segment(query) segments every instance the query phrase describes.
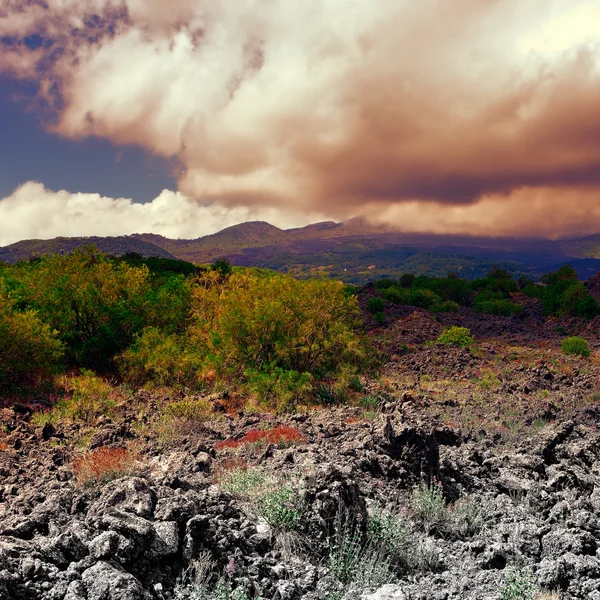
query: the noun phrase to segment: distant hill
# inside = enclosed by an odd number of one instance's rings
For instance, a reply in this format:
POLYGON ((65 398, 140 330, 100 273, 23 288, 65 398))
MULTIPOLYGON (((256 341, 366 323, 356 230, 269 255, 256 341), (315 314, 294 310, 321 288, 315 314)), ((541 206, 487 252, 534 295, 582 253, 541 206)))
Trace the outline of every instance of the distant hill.
POLYGON ((207 263, 219 258, 228 256, 249 247, 260 247, 276 245, 284 245, 291 237, 287 232, 265 222, 248 222, 242 224, 229 227, 217 233, 191 240, 175 240, 152 234, 133 234, 132 238, 147 242, 157 246, 175 255, 182 260, 198 263, 207 263))
POLYGON ((21 260, 52 253, 61 254, 67 254, 78 248, 94 244, 98 250, 105 253, 118 256, 131 252, 135 252, 145 257, 176 258, 164 249, 151 243, 128 236, 119 237, 79 237, 69 238, 61 237, 48 240, 24 240, 5 247, 0 247, 0 261, 11 264, 21 260))
POLYGON ((340 223, 332 222, 315 223, 306 227, 283 230, 265 222, 249 222, 229 227, 217 233, 193 239, 170 239, 156 234, 144 233, 112 238, 58 238, 54 240, 27 240, 0 249, 0 260, 10 262, 50 252, 66 253, 81 245, 94 243, 101 251, 119 255, 129 252, 136 252, 142 255, 181 259, 198 264, 210 263, 219 258, 226 258, 236 265, 265 267, 302 277, 325 275, 356 283, 386 276, 394 277, 405 272, 439 277, 453 271, 468 279, 482 276, 495 264, 503 266, 516 275, 524 274, 537 276, 570 262, 582 279, 588 279, 600 271, 600 235, 558 241, 522 238, 494 238, 397 232, 385 226, 374 226, 359 218, 340 223))

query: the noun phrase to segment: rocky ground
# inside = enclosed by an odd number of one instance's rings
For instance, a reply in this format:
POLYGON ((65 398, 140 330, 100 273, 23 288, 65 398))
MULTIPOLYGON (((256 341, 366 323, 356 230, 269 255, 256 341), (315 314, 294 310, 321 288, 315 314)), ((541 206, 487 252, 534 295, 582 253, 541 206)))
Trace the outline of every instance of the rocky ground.
POLYGON ((534 598, 600 599, 600 436, 597 426, 600 409, 599 365, 596 359, 566 358, 560 353, 553 323, 540 331, 527 321, 482 318, 471 313, 435 316, 410 308, 395 316, 387 328, 371 332, 387 359, 380 378, 362 382, 361 398, 351 407, 322 407, 305 413, 283 416, 245 413, 234 397, 210 397, 214 413, 196 424, 182 419, 180 428, 165 438, 152 424, 152 415, 165 398, 145 392, 132 393, 118 420, 104 417, 86 426, 64 422, 35 426, 28 406, 3 408, 0 459, 0 599, 91 600, 196 598, 220 600, 252 598, 331 600, 362 598, 406 600, 510 600, 534 598), (125 449, 135 460, 119 476, 82 480, 81 457, 103 449, 125 449), (446 323, 469 325, 479 342, 470 350, 429 345, 446 323), (255 433, 274 430, 295 434, 279 441, 255 433))

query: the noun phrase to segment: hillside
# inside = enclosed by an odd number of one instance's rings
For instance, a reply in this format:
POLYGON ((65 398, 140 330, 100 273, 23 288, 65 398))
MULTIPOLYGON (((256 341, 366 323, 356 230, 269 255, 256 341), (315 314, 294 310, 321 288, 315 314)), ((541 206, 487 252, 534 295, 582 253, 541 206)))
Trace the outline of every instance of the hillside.
POLYGON ((24 240, 5 247, 0 247, 0 262, 12 264, 18 261, 54 253, 62 255, 67 254, 80 247, 94 244, 98 250, 107 254, 118 256, 128 253, 137 253, 144 257, 155 257, 175 259, 168 251, 147 241, 126 236, 118 237, 86 237, 66 238, 62 237, 49 240, 24 240))
POLYGON ((103 251, 113 254, 136 252, 145 256, 173 257, 198 264, 210 263, 219 258, 226 258, 236 265, 262 267, 290 273, 300 277, 327 275, 352 283, 362 284, 376 277, 396 277, 406 272, 431 276, 443 276, 449 272, 455 272, 469 279, 480 277, 495 264, 500 264, 516 275, 526 274, 536 276, 555 270, 561 265, 571 262, 582 280, 593 276, 600 267, 600 238, 596 236, 560 241, 521 238, 487 238, 463 236, 405 233, 371 225, 360 219, 352 219, 343 223, 325 222, 287 230, 283 230, 264 222, 249 222, 229 227, 217 233, 194 239, 171 239, 155 234, 145 233, 115 238, 58 238, 54 240, 28 240, 0 249, 0 260, 8 263, 49 252, 67 252, 80 245, 94 243, 103 251))

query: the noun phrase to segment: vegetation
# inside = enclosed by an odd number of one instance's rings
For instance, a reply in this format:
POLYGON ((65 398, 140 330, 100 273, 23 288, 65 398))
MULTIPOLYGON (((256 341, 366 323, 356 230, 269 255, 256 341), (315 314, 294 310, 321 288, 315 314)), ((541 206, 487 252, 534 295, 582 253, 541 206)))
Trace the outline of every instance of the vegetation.
POLYGON ((203 551, 199 556, 191 562, 189 566, 179 577, 174 590, 174 599, 179 600, 250 600, 248 595, 243 588, 233 588, 232 579, 238 569, 234 558, 230 559, 222 574, 218 575, 217 564, 212 558, 209 551, 203 551), (212 581, 217 578, 216 584, 212 581))
POLYGON ((334 385, 341 389, 372 359, 367 345, 359 332, 360 318, 356 296, 348 292, 342 283, 329 280, 299 281, 284 275, 253 269, 234 269, 223 259, 206 269, 171 259, 144 259, 135 253, 116 258, 103 255, 90 246, 64 256, 52 255, 0 268, 0 384, 17 388, 53 382, 57 371, 79 369, 85 379, 62 408, 63 415, 89 420, 98 414, 97 406, 103 404, 101 385, 86 368, 100 375, 120 378, 132 386, 182 388, 208 390, 233 384, 257 398, 265 406, 284 410, 309 401, 320 385, 334 385))
POLYGON ((376 314, 383 311, 385 304, 384 299, 377 297, 372 297, 367 302, 367 308, 371 313, 376 314))
POLYGON ((140 464, 138 458, 126 449, 122 448, 115 449, 107 448, 99 448, 74 459, 72 467, 77 485, 84 487, 88 487, 104 484, 114 479, 129 475, 134 475, 140 472, 140 464))
POLYGON ((280 425, 269 429, 260 429, 252 430, 239 439, 228 439, 218 443, 214 446, 216 450, 234 450, 251 448, 254 449, 263 448, 270 444, 283 448, 298 444, 306 443, 307 439, 300 431, 292 427, 284 426, 280 425))
MULTIPOLYGON (((315 253, 289 252, 283 250, 267 256, 257 254, 255 258, 255 266, 271 269, 301 278, 306 278, 328 276, 348 283, 365 284, 377 277, 382 278, 399 278, 408 273, 434 278, 445 278, 448 273, 460 273, 463 278, 470 281, 485 276, 494 265, 494 260, 468 255, 447 254, 420 250, 403 246, 388 246, 384 249, 367 249, 362 243, 348 242, 337 246, 330 251, 315 253)), ((528 268, 518 263, 506 263, 505 267, 516 277, 524 276, 528 272, 528 268)))
POLYGON ((474 344, 474 340, 469 329, 464 327, 453 326, 448 328, 441 334, 437 340, 437 343, 441 345, 452 346, 457 346, 463 348, 467 348, 474 344))
POLYGON ((295 531, 299 525, 303 507, 303 494, 300 488, 300 483, 280 478, 257 468, 248 468, 246 464, 236 461, 231 463, 227 463, 218 470, 215 480, 218 485, 233 495, 250 503, 259 515, 263 517, 270 526, 280 531, 295 531))
POLYGON ((37 312, 31 309, 17 310, 16 301, 3 290, 0 281, 0 388, 14 391, 18 391, 27 386, 36 386, 48 380, 60 370, 63 349, 63 345, 57 337, 57 332, 39 318, 37 312))
POLYGON ((532 573, 527 569, 512 569, 508 570, 505 582, 501 592, 501 600, 536 600, 538 589, 534 581, 532 573))
POLYGON ((588 342, 584 339, 578 336, 571 337, 565 338, 562 342, 561 346, 564 354, 569 355, 575 355, 579 356, 586 357, 590 355, 590 351, 588 342))
POLYGON ((240 382, 265 404, 286 410, 305 400, 314 389, 315 382, 353 376, 360 366, 365 366, 369 358, 365 345, 357 331, 360 320, 356 297, 346 294, 341 283, 329 280, 299 281, 287 276, 246 272, 233 274, 224 280, 208 273, 194 288, 192 302, 192 325, 188 335, 191 344, 202 352, 205 366, 224 380, 240 382))
MULTIPOLYGON (((523 275, 516 279, 514 271, 496 266, 489 270, 486 275, 469 281, 452 273, 444 277, 418 276, 406 274, 397 279, 383 278, 374 283, 382 299, 396 304, 417 306, 435 312, 458 312, 461 306, 472 307, 475 312, 503 316, 520 316, 523 312, 523 307, 514 300, 521 293, 541 300, 545 316, 552 316, 592 318, 600 314, 600 306, 577 277, 577 272, 569 264, 554 272, 543 276, 538 286, 531 279, 523 275)), ((368 309, 374 312, 376 297, 369 300, 368 309)))
POLYGON ((592 318, 600 314, 600 306, 585 287, 578 279, 576 271, 569 265, 561 267, 558 271, 543 276, 541 280, 542 286, 529 285, 523 289, 524 293, 530 296, 540 298, 545 315, 574 316, 588 318, 592 318))

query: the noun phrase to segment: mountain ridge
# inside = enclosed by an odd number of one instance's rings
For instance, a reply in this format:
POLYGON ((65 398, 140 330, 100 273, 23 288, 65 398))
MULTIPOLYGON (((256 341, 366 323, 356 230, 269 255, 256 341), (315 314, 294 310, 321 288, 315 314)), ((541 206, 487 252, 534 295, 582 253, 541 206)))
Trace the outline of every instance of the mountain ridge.
POLYGON ((67 253, 80 246, 94 244, 103 252, 118 255, 134 252, 142 255, 179 259, 198 264, 209 263, 224 257, 237 265, 271 268, 300 276, 324 274, 358 282, 374 276, 394 276, 405 267, 424 274, 436 274, 448 270, 465 271, 466 277, 476 277, 492 264, 500 263, 517 273, 538 275, 571 261, 582 278, 587 279, 600 270, 600 234, 559 240, 519 237, 493 237, 441 234, 411 233, 393 230, 386 226, 370 225, 360 218, 343 222, 325 221, 298 228, 282 229, 264 221, 251 221, 231 226, 215 233, 190 239, 174 239, 152 233, 138 233, 126 236, 106 237, 62 237, 49 240, 25 240, 0 248, 0 261, 10 263, 47 253, 67 253))

